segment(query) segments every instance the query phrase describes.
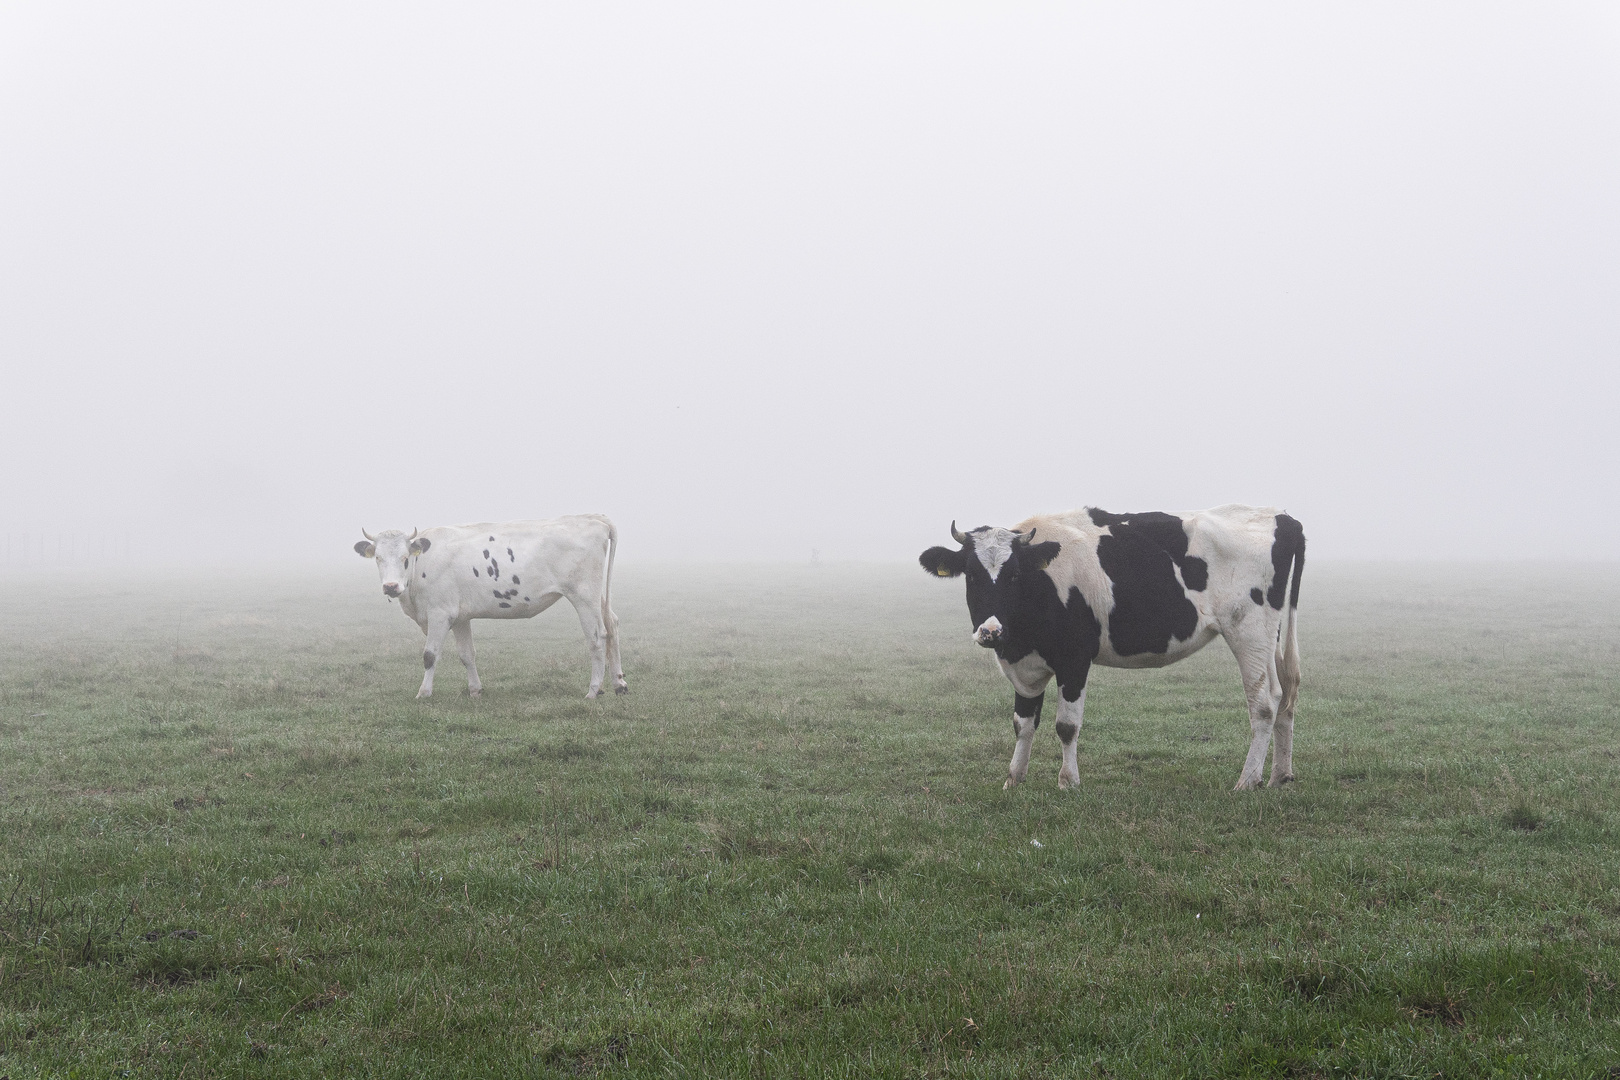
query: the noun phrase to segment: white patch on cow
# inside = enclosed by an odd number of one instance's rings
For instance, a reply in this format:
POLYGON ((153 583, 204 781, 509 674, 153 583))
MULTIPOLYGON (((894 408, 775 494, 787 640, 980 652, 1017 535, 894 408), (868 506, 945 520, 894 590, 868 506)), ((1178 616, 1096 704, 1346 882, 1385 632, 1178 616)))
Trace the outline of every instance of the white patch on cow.
POLYGON ((1001 569, 1005 566, 1011 555, 1015 534, 1005 529, 997 528, 986 528, 972 532, 975 553, 988 573, 992 582, 996 581, 1001 569))

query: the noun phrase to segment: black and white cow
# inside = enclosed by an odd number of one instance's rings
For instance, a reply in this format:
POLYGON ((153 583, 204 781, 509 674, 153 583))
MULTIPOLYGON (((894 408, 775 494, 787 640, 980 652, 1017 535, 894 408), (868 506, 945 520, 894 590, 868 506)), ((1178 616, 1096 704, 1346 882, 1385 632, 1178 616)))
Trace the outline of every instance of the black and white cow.
POLYGON ((390 529, 355 544, 354 551, 377 562, 384 595, 398 599, 405 613, 422 628, 427 638, 423 659, 425 672, 417 698, 431 697, 436 666, 446 634, 453 631, 473 697, 480 695, 470 624, 473 618, 512 619, 533 617, 565 597, 575 608, 591 651, 592 671, 587 698, 597 697, 609 667, 618 693, 628 692, 620 661, 618 620, 610 605, 611 578, 618 533, 607 517, 591 514, 541 520, 440 527, 409 534, 390 529))
POLYGON ((1250 709, 1251 743, 1236 789, 1252 789, 1260 785, 1268 747, 1275 746, 1269 783, 1275 786, 1292 780, 1292 732, 1299 677, 1296 616, 1306 543, 1300 522, 1277 510, 1228 505, 1198 512, 1113 514, 1095 508, 1031 517, 1011 529, 983 526, 964 535, 951 525, 959 550, 933 546, 919 557, 923 568, 943 578, 964 575, 974 641, 994 650, 1000 667, 1015 689, 1014 728, 1016 743, 1005 788, 1023 781, 1048 682, 1055 679, 1059 689, 1056 729, 1063 748, 1059 787, 1079 784, 1076 747, 1090 666, 1161 667, 1190 655, 1220 635, 1237 657, 1250 709))

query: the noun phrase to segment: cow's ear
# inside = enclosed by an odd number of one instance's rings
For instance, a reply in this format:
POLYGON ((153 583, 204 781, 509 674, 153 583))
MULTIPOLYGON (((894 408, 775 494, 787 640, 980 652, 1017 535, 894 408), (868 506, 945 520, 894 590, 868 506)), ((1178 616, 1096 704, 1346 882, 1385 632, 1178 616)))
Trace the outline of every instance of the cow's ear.
POLYGON ((409 547, 411 552, 418 554, 423 553, 431 547, 431 541, 425 537, 418 537, 411 541, 409 547))
POLYGON ((1028 560, 1027 566, 1031 569, 1040 570, 1045 570, 1061 551, 1061 543, 1049 541, 1025 547, 1021 560, 1028 560))
POLYGON ((942 577, 954 577, 962 574, 965 568, 963 551, 950 549, 940 546, 928 548, 919 558, 920 565, 930 573, 942 577))
POLYGON ((367 541, 363 540, 355 543, 354 548, 357 554, 364 558, 373 558, 375 555, 375 545, 367 541))

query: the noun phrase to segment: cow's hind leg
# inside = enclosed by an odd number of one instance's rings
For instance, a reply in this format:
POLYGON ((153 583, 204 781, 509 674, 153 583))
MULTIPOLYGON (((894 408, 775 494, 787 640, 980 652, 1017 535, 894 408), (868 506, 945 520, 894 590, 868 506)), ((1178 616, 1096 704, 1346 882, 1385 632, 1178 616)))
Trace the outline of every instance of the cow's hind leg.
POLYGON ((594 699, 599 695, 607 666, 608 637, 599 602, 576 600, 570 597, 580 621, 590 651, 592 671, 586 699, 594 699))
POLYGON ((1290 782, 1294 779, 1292 771, 1292 749, 1293 717, 1290 703, 1278 709, 1272 737, 1273 741, 1272 769, 1267 786, 1277 787, 1290 782))
POLYGON ((1250 790, 1260 786, 1267 756, 1276 728, 1277 712, 1282 696, 1276 669, 1273 640, 1258 620, 1254 620, 1254 629, 1260 631, 1259 640, 1250 640, 1249 634, 1231 642, 1238 662, 1244 685, 1250 715, 1251 741, 1242 772, 1234 790, 1250 790))
POLYGON ((461 660, 467 672, 470 696, 477 698, 481 693, 481 682, 476 669, 475 655, 470 620, 464 620, 451 626, 461 660))
POLYGON ((1007 779, 1004 783, 1004 789, 1010 789, 1023 781, 1027 771, 1034 735, 1039 725, 1044 693, 1027 697, 1015 691, 1015 714, 1013 720, 1013 728, 1016 741, 1007 779))
POLYGON ((628 694, 628 687, 623 671, 620 656, 619 623, 617 616, 605 603, 604 608, 606 612, 605 625, 607 636, 607 656, 608 670, 612 677, 616 694, 628 694))
POLYGON ((437 660, 441 654, 445 637, 449 630, 449 620, 434 616, 429 618, 426 634, 427 640, 423 655, 424 675, 422 683, 416 696, 419 700, 431 697, 437 660))
POLYGON ((1294 714, 1300 682, 1300 674, 1296 645, 1295 652, 1279 658, 1277 669, 1281 692, 1273 738, 1274 744, 1272 766, 1268 786, 1280 786, 1293 780, 1292 757, 1292 740, 1294 725, 1294 714))

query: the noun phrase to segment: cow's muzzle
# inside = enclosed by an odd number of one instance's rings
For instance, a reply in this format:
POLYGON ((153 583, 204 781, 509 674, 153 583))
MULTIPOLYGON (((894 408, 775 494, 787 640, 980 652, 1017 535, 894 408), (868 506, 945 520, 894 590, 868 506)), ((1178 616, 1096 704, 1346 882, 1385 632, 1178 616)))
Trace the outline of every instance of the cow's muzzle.
POLYGON ((973 635, 975 642, 984 648, 994 648, 1001 640, 1003 636, 1003 629, 998 619, 992 616, 977 628, 973 635))
POLYGON ((397 583, 387 583, 382 586, 384 594, 392 599, 400 596, 402 592, 401 586, 397 583))

